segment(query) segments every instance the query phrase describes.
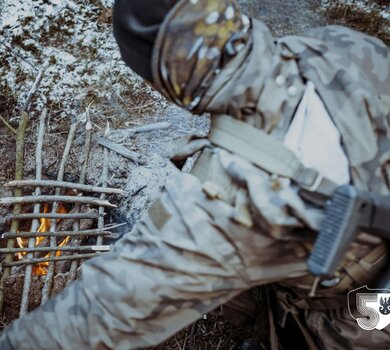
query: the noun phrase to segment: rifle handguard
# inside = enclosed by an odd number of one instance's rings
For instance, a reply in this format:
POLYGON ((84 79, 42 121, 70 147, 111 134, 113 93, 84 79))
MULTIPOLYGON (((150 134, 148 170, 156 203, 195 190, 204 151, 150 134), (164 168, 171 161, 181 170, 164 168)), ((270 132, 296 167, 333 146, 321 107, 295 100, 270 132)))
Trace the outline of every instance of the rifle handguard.
POLYGON ((383 196, 372 193, 357 190, 354 186, 348 185, 343 185, 338 188, 331 199, 327 202, 325 210, 325 218, 320 227, 320 231, 308 261, 308 267, 310 272, 317 276, 330 276, 334 274, 350 244, 361 231, 378 235, 386 239, 390 239, 390 196, 383 196))

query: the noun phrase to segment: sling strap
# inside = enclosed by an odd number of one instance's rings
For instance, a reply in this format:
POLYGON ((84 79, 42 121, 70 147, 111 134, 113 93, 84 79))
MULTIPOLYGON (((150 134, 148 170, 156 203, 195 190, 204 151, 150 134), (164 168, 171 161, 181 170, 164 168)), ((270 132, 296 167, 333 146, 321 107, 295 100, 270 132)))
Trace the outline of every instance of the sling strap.
POLYGON ((315 169, 305 167, 295 154, 280 142, 260 129, 251 126, 228 115, 214 115, 212 118, 209 140, 216 146, 223 148, 240 156, 268 173, 274 174, 291 179, 301 188, 307 191, 318 193, 327 197, 331 197, 338 186, 331 180, 323 176, 315 169))

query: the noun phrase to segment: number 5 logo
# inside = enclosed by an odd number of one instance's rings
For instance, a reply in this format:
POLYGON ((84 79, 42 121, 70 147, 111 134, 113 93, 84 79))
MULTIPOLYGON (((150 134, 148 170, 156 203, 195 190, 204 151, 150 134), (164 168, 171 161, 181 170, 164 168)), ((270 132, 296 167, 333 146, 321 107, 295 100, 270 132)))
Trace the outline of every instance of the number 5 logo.
POLYGON ((356 320, 360 327, 366 330, 371 330, 375 328, 379 322, 379 314, 376 309, 377 305, 377 293, 356 293, 356 306, 357 310, 361 315, 366 317, 358 317, 356 320))
POLYGON ((390 322, 390 312, 386 312, 390 309, 390 290, 376 289, 370 289, 366 286, 348 292, 348 308, 351 315, 357 322, 360 327, 365 330, 371 330, 376 329, 380 330, 386 327, 390 322))

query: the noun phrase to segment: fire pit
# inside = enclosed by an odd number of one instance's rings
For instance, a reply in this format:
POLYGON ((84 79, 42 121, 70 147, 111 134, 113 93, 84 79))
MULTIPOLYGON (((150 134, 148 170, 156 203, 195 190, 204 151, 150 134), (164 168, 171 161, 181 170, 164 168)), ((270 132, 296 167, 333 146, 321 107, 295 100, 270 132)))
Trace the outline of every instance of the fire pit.
MULTIPOLYGON (((67 182, 63 181, 66 163, 76 131, 77 123, 71 125, 56 180, 42 180, 42 148, 45 131, 46 109, 41 114, 35 152, 36 172, 34 180, 17 180, 6 183, 7 187, 14 189, 14 197, 0 198, 0 205, 13 206, 13 213, 7 216, 10 229, 1 236, 7 240, 7 248, 0 248, 0 254, 5 254, 0 282, 0 300, 1 314, 8 305, 15 309, 15 301, 5 304, 5 298, 15 296, 20 302, 20 315, 24 314, 33 307, 46 302, 53 293, 57 293, 68 283, 76 278, 79 262, 94 256, 99 253, 110 250, 110 245, 104 245, 104 237, 113 237, 111 230, 119 225, 105 226, 104 218, 107 208, 116 207, 105 199, 107 195, 122 195, 125 191, 107 187, 109 150, 104 148, 103 170, 101 176, 101 187, 85 185, 91 142, 91 122, 87 121, 85 131, 84 159, 78 183, 67 182), (12 284, 17 288, 22 284, 21 295, 12 288, 12 284)), ((17 317, 17 313, 13 312, 12 318, 17 317)))

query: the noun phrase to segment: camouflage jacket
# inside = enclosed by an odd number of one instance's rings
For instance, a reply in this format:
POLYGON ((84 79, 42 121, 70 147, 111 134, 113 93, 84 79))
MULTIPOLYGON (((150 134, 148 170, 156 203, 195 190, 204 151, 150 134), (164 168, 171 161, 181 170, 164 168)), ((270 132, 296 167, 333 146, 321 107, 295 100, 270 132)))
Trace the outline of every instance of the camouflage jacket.
MULTIPOLYGON (((281 281, 300 287, 300 278, 306 278, 307 243, 313 242, 313 233, 304 229, 305 210, 296 211, 299 221, 285 207, 286 202, 297 209, 304 204, 287 183, 278 193, 269 191, 269 176, 233 154, 222 151, 211 154, 207 167, 207 178, 219 186, 217 190, 189 174, 181 174, 164 191, 135 229, 116 244, 113 251, 84 264, 81 279, 66 289, 65 293, 23 318, 18 320, 1 335, 0 344, 1 349, 107 349, 132 349, 157 344, 201 316, 251 287, 281 281), (268 203, 281 203, 280 213, 287 218, 281 223, 286 229, 282 236, 272 236, 262 222, 268 203), (259 221, 253 214, 253 224, 237 217, 237 207, 249 201, 263 211, 259 221), (232 181, 228 170, 236 169, 246 186, 232 181), (41 330, 48 325, 51 331, 43 337, 41 330)), ((154 51, 153 72, 157 87, 171 100, 194 112, 206 111, 217 114, 228 114, 255 127, 263 129, 278 139, 283 138, 303 93, 306 80, 312 81, 342 136, 343 145, 350 162, 351 177, 358 187, 385 194, 389 194, 390 149, 389 132, 390 90, 388 77, 390 73, 389 50, 378 40, 345 28, 331 26, 312 31, 306 35, 283 38, 275 42, 265 26, 242 15, 235 1, 182 0, 170 12, 160 30, 154 51)), ((362 332, 344 309, 333 312, 330 321, 326 312, 308 308, 304 316, 310 330, 317 338, 322 349, 364 349, 375 344, 378 349, 387 349, 390 331, 362 332)), ((369 239, 351 248, 357 258, 364 258, 381 241, 369 239)), ((374 272, 369 267, 361 269, 366 278, 374 272)), ((194 172, 203 167, 198 161, 194 172)), ((349 275, 348 265, 344 274, 349 275)))
POLYGON ((249 19, 241 13, 235 2, 204 1, 181 1, 170 13, 159 33, 154 55, 153 69, 158 88, 170 99, 188 109, 198 113, 205 111, 216 114, 228 114, 266 131, 279 139, 283 138, 303 93, 306 80, 312 81, 342 136, 342 142, 350 162, 350 170, 353 182, 359 188, 385 194, 389 194, 390 168, 390 50, 379 40, 344 27, 330 26, 312 30, 302 36, 287 36, 275 42, 266 26, 254 19, 250 25, 249 19))

